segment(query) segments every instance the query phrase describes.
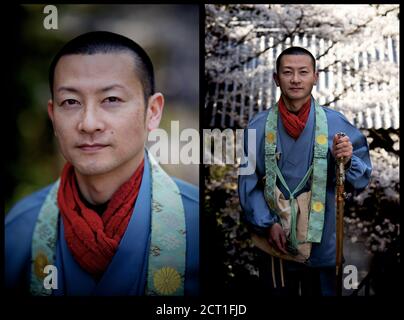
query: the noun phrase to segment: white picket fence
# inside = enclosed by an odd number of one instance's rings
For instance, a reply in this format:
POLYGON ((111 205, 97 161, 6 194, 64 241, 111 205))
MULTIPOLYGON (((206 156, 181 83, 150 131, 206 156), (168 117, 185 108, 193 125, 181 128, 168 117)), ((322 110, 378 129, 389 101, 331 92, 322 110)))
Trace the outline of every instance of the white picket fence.
MULTIPOLYGON (((237 78, 225 77, 229 80, 210 84, 206 95, 205 106, 210 112, 210 121, 208 121, 210 127, 245 127, 247 123, 256 113, 265 109, 272 105, 280 97, 280 91, 272 79, 273 72, 276 67, 276 58, 284 48, 294 45, 302 46, 309 49, 316 56, 331 44, 322 39, 318 39, 315 35, 289 38, 283 43, 273 46, 274 38, 263 35, 255 38, 253 45, 255 52, 270 48, 263 54, 243 65, 243 72, 252 72, 261 66, 261 70, 251 80, 247 85, 240 84, 237 78)), ((399 129, 399 100, 381 101, 374 100, 372 106, 362 106, 353 110, 342 108, 343 98, 335 103, 331 103, 329 107, 342 112, 356 126, 363 129, 373 128, 399 129)), ((378 44, 377 49, 356 54, 352 58, 353 71, 363 68, 366 70, 370 62, 379 61, 389 61, 395 63, 399 70, 399 36, 386 38, 384 43, 378 44)), ((319 81, 312 92, 320 104, 333 100, 335 92, 339 92, 343 86, 344 68, 340 62, 331 69, 319 73, 319 81)), ((378 91, 387 90, 385 85, 365 85, 359 81, 352 90, 376 96, 378 91)), ((251 42, 248 46, 243 44, 236 46, 235 56, 238 63, 242 51, 251 50, 251 42)), ((324 60, 320 59, 318 63, 319 70, 325 68, 324 60)), ((224 46, 221 50, 232 50, 230 41, 224 46)), ((229 70, 224 61, 224 67, 225 73, 229 70)), ((227 61, 227 65, 231 65, 232 61, 227 61)))

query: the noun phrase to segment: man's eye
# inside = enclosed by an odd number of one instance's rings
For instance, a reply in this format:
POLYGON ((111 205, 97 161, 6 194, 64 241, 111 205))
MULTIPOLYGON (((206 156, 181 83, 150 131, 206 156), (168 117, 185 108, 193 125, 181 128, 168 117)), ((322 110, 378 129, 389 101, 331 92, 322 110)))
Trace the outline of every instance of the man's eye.
POLYGON ((77 100, 73 99, 67 99, 63 101, 62 100, 61 106, 69 106, 80 105, 80 104, 77 100))
POLYGON ((113 103, 121 102, 122 100, 117 97, 112 96, 110 97, 109 97, 105 99, 104 98, 104 102, 113 103))

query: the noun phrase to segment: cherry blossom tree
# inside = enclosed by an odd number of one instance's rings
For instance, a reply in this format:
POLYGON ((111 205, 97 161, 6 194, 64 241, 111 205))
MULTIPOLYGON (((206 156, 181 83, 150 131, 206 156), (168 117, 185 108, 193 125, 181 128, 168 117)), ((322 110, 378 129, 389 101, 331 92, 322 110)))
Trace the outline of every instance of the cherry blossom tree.
MULTIPOLYGON (((253 90, 250 85, 263 77, 267 82, 261 82, 258 86, 269 86, 276 56, 283 47, 293 44, 304 46, 311 51, 318 61, 318 70, 320 74, 320 81, 328 81, 316 89, 316 96, 323 105, 334 107, 347 114, 348 118, 361 110, 379 108, 381 104, 398 106, 399 38, 399 5, 206 5, 205 42, 205 75, 208 89, 206 100, 212 100, 212 86, 218 83, 232 83, 236 95, 253 90), (271 40, 262 42, 262 36, 271 40)), ((272 100, 277 95, 272 91, 272 100)))

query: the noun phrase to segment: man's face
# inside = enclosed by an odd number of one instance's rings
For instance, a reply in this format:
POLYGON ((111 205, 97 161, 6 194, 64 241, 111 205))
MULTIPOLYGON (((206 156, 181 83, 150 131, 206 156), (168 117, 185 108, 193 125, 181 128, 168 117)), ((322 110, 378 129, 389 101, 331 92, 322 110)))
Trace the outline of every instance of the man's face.
POLYGON ((277 85, 280 86, 281 91, 285 97, 291 101, 295 101, 304 100, 311 95, 312 88, 316 84, 317 78, 312 62, 311 57, 307 55, 284 55, 281 59, 278 73, 274 77, 277 85))
POLYGON ((110 172, 131 162, 139 162, 143 155, 149 119, 145 115, 145 105, 143 91, 141 84, 135 73, 133 56, 128 52, 86 55, 78 54, 63 56, 57 64, 54 77, 54 100, 48 103, 48 109, 60 147, 62 153, 66 160, 72 163, 81 175, 96 175, 110 172))

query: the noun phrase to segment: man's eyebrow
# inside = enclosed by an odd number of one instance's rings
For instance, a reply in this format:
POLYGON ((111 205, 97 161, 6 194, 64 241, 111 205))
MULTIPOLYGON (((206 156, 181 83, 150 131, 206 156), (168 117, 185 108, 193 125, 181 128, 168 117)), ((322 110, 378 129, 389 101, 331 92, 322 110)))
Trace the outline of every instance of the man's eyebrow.
MULTIPOLYGON (((126 90, 127 89, 123 86, 119 84, 111 84, 113 85, 109 85, 103 88, 98 89, 97 92, 106 92, 115 88, 126 90)), ((57 89, 57 92, 65 91, 74 93, 78 93, 81 91, 73 87, 69 87, 63 86, 57 89)))
POLYGON ((105 92, 116 88, 125 90, 127 89, 123 86, 119 84, 114 84, 110 85, 106 87, 102 88, 96 91, 101 92, 105 92))
POLYGON ((77 89, 72 87, 68 87, 62 86, 63 87, 59 87, 57 90, 57 92, 65 91, 70 92, 77 93, 80 91, 78 90, 77 89))
MULTIPOLYGON (((290 66, 283 66, 283 68, 284 68, 287 69, 285 68, 294 69, 294 67, 290 66)), ((301 66, 303 67, 298 67, 298 69, 302 69, 309 68, 308 66, 301 66)))

